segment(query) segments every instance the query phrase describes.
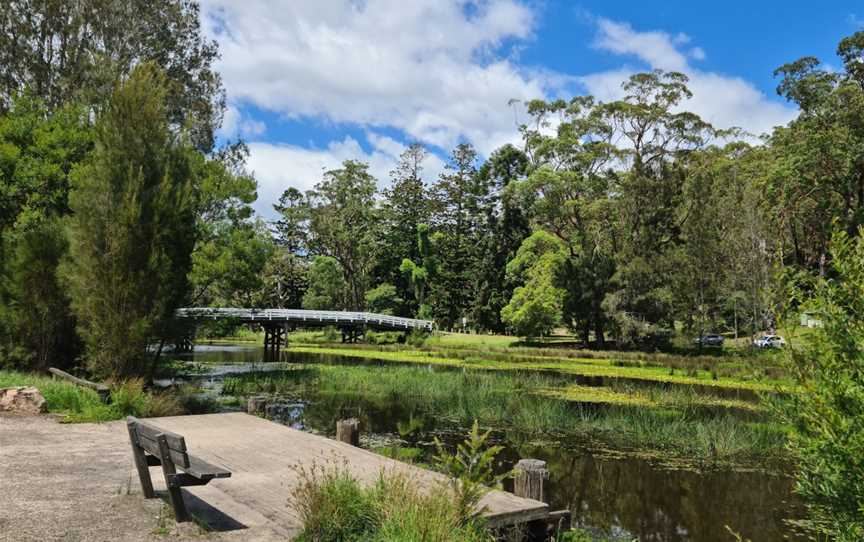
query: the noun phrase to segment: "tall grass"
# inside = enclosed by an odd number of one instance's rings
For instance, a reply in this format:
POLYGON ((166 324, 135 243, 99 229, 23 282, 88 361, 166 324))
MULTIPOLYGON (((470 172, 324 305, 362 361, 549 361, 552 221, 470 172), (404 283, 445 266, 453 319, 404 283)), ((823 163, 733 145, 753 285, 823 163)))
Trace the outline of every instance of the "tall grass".
POLYGON ((313 466, 311 470, 300 471, 300 483, 288 499, 299 514, 304 528, 297 540, 304 542, 375 542, 408 541, 439 542, 490 542, 494 540, 478 520, 461 516, 450 487, 442 485, 421 493, 412 479, 400 475, 383 473, 372 487, 364 487, 346 471, 337 467, 323 468, 313 466))
POLYGON ((677 407, 655 407, 616 405, 592 405, 561 400, 541 393, 562 386, 562 379, 537 373, 495 373, 474 370, 452 371, 434 371, 420 367, 391 367, 314 366, 278 373, 241 375, 225 379, 223 393, 234 395, 261 393, 297 394, 309 397, 320 396, 380 405, 399 404, 412 411, 466 428, 475 419, 484 425, 532 435, 571 436, 597 440, 616 447, 660 450, 676 455, 702 457, 725 457, 772 454, 781 451, 785 441, 783 430, 769 423, 742 419, 729 412, 698 407, 699 395, 676 392, 677 407))
POLYGON ((150 393, 144 390, 143 381, 134 379, 111 383, 110 404, 102 403, 97 393, 93 390, 81 387, 68 382, 34 374, 12 371, 0 371, 0 387, 32 386, 37 388, 45 398, 48 411, 55 414, 63 415, 66 422, 100 422, 121 419, 127 416, 145 417, 175 415, 183 412, 180 400, 175 396, 167 394, 150 393))

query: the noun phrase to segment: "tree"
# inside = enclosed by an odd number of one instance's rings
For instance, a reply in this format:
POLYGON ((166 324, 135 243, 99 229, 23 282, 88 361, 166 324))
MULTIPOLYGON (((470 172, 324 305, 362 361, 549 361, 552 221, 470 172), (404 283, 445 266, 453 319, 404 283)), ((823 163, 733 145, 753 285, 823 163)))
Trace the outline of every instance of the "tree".
POLYGON ((423 164, 429 152, 420 144, 414 142, 403 152, 394 170, 390 172, 392 184, 384 190, 379 216, 380 232, 377 241, 374 275, 377 281, 388 282, 395 286, 400 297, 406 299, 406 306, 401 309, 405 315, 413 314, 418 308, 412 301, 410 278, 401 269, 402 260, 417 261, 420 256, 417 243, 418 229, 420 225, 429 223, 432 211, 428 193, 422 177, 423 164))
POLYGON ((487 215, 481 230, 478 251, 478 264, 471 313, 471 319, 479 329, 500 332, 504 331, 504 325, 501 319, 501 309, 506 305, 513 293, 514 284, 507 280, 505 269, 508 261, 514 258, 521 242, 531 234, 529 220, 520 206, 517 193, 507 189, 510 185, 524 179, 529 167, 529 162, 525 153, 508 144, 494 151, 478 172, 482 184, 490 187, 489 203, 486 207, 487 215))
POLYGON ((864 222, 864 129, 861 120, 864 110, 864 77, 860 66, 864 32, 859 32, 841 41, 837 51, 844 63, 845 71, 839 72, 820 68, 819 59, 806 57, 778 68, 774 73, 782 78, 777 92, 800 107, 800 115, 786 127, 775 130, 770 140, 772 154, 771 169, 766 189, 771 198, 770 216, 783 236, 783 253, 787 262, 809 271, 824 274, 828 264, 828 246, 834 227, 834 221, 851 236, 857 235, 858 229, 864 222))
POLYGON ((375 180, 368 172, 368 165, 349 160, 344 162, 341 169, 327 171, 322 179, 309 194, 309 235, 309 246, 313 253, 332 257, 339 263, 345 282, 350 286, 349 306, 354 310, 363 310, 364 296, 374 258, 373 246, 376 227, 376 218, 374 210, 375 180))
POLYGON ((283 192, 278 203, 273 206, 274 210, 279 214, 279 218, 274 224, 274 231, 276 242, 290 252, 294 254, 307 251, 308 238, 309 205, 304 195, 298 189, 291 187, 283 192))
MULTIPOLYGON (((790 446, 799 459, 796 489, 808 505, 811 515, 809 522, 815 531, 840 542, 861 540, 864 536, 864 480, 860 475, 864 466, 864 382, 861 377, 864 372, 864 240, 861 230, 854 239, 842 230, 834 235, 830 246, 832 279, 821 277, 815 287, 816 295, 804 305, 819 316, 822 326, 816 329, 803 348, 788 349, 789 365, 799 389, 783 395, 780 412, 791 428, 790 446)), ((794 296, 796 302, 812 288, 808 287, 794 296)))
POLYGON ((614 291, 606 295, 605 309, 613 321, 619 340, 631 341, 635 338, 621 331, 641 329, 641 334, 662 336, 663 332, 674 328, 673 311, 674 295, 666 278, 674 271, 675 259, 673 255, 681 241, 681 228, 688 215, 681 212, 683 200, 682 190, 688 174, 686 157, 695 150, 702 148, 715 133, 710 126, 693 113, 675 110, 677 106, 692 95, 686 85, 687 77, 680 73, 656 71, 633 75, 623 86, 625 97, 621 100, 603 105, 600 112, 615 134, 627 143, 617 148, 617 157, 626 164, 626 170, 613 177, 615 183, 609 188, 616 193, 615 212, 620 223, 620 236, 616 241, 616 270, 612 280, 614 291))
POLYGON ((10 109, 0 116, 0 315, 0 348, 6 352, 6 357, 26 366, 41 368, 47 363, 62 366, 71 364, 79 353, 80 342, 75 335, 68 299, 56 279, 57 266, 67 246, 62 228, 57 225, 57 219, 69 212, 68 196, 70 171, 93 147, 93 131, 82 109, 74 106, 62 107, 50 114, 44 102, 26 94, 15 99, 10 109))
POLYGON ((366 308, 371 312, 388 315, 394 315, 403 302, 399 297, 395 286, 388 283, 383 283, 378 286, 366 292, 365 297, 366 308))
POLYGON ((325 256, 316 256, 313 260, 307 274, 308 280, 308 286, 302 298, 302 305, 303 309, 324 310, 344 310, 350 302, 349 286, 344 278, 343 270, 336 258, 325 256))
POLYGON ((88 366, 98 376, 150 376, 158 360, 162 345, 170 333, 174 312, 187 293, 187 275, 191 267, 191 254, 195 239, 195 208, 193 199, 190 149, 183 136, 171 130, 166 100, 168 83, 163 73, 152 64, 141 64, 114 93, 96 128, 96 149, 73 173, 69 220, 70 250, 62 269, 78 324, 78 329, 86 345, 88 366))
POLYGON ((406 258, 400 264, 400 271, 407 279, 411 287, 416 304, 414 314, 420 318, 431 318, 430 307, 425 303, 429 281, 435 276, 436 264, 430 231, 427 224, 417 224, 417 231, 418 263, 406 258))
POLYGON ((7 108, 16 95, 27 89, 55 109, 71 102, 81 102, 101 110, 112 94, 112 88, 139 64, 153 62, 162 68, 167 77, 165 95, 167 119, 176 127, 188 127, 191 139, 196 147, 204 151, 212 150, 215 140, 214 130, 219 126, 225 106, 225 98, 220 76, 211 68, 219 53, 216 42, 205 38, 202 32, 198 2, 191 0, 134 0, 124 1, 80 0, 75 2, 30 0, 9 0, 0 11, 0 109, 7 108))
POLYGON ((445 171, 433 187, 433 195, 436 214, 435 226, 439 235, 435 244, 438 258, 437 278, 431 287, 430 302, 435 319, 445 328, 454 326, 462 318, 467 318, 475 288, 477 261, 477 235, 486 215, 484 206, 487 202, 488 188, 478 176, 476 167, 477 157, 475 149, 470 144, 460 144, 453 151, 445 171))
POLYGON ((580 96, 569 101, 557 100, 552 102, 534 101, 529 104, 529 112, 534 120, 534 126, 522 128, 527 150, 535 165, 527 179, 513 184, 512 191, 529 213, 534 224, 558 238, 567 249, 561 277, 561 285, 565 292, 563 321, 569 327, 579 331, 586 346, 593 331, 598 347, 603 349, 610 318, 603 304, 612 289, 611 279, 615 270, 615 258, 619 243, 619 222, 613 211, 613 200, 610 196, 610 185, 615 179, 615 173, 608 170, 610 164, 619 159, 619 151, 611 142, 615 131, 603 114, 603 109, 590 97, 580 96), (556 130, 550 134, 551 118, 557 118, 556 130))
POLYGON ((290 252, 276 245, 262 271, 263 279, 263 287, 258 297, 263 307, 298 309, 302 307, 302 300, 307 288, 309 265, 308 260, 290 252))
POLYGON ((93 129, 87 122, 84 110, 74 106, 63 107, 51 113, 42 100, 25 94, 15 99, 8 111, 0 117, 0 234, 15 226, 25 228, 45 217, 57 217, 68 213, 69 175, 74 165, 82 160, 93 147, 93 129))
POLYGON ((262 221, 234 223, 228 222, 220 224, 209 238, 198 242, 192 256, 193 267, 189 275, 191 290, 189 302, 192 306, 204 306, 208 305, 225 306, 256 307, 259 300, 259 295, 264 285, 264 269, 274 248, 269 232, 262 221))
POLYGON ((57 275, 58 264, 67 251, 67 241, 58 219, 45 219, 6 240, 11 248, 5 251, 9 256, 5 262, 5 272, 0 281, 0 318, 5 328, 1 335, 0 350, 5 350, 7 358, 17 361, 18 365, 34 370, 46 370, 50 366, 61 367, 70 366, 80 352, 80 342, 75 332, 75 323, 69 307, 69 301, 57 275))
POLYGON ((563 307, 564 290, 559 287, 561 268, 566 257, 563 245, 560 240, 546 232, 538 231, 524 241, 516 256, 507 266, 507 275, 525 285, 515 288, 512 299, 501 311, 502 320, 518 334, 527 337, 535 337, 547 335, 561 322, 563 307))

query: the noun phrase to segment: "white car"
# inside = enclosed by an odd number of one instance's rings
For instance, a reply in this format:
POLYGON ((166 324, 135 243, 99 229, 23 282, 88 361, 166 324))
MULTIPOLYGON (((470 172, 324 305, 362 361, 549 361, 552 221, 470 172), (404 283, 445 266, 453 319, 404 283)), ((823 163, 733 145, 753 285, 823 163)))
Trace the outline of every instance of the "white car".
POLYGON ((780 336, 776 335, 764 335, 754 341, 754 346, 761 348, 783 348, 786 344, 785 340, 780 336))

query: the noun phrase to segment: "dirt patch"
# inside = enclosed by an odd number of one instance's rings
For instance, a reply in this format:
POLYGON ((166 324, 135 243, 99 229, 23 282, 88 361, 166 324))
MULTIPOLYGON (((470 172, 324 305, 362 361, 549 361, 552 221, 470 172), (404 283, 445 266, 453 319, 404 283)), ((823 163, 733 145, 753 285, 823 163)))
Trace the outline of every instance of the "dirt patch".
POLYGON ((29 416, 0 414, 0 541, 65 541, 116 541, 257 540, 270 538, 269 534, 247 530, 228 532, 208 532, 194 523, 175 524, 163 499, 143 499, 132 461, 125 422, 113 422, 102 424, 60 424, 50 416, 29 416))

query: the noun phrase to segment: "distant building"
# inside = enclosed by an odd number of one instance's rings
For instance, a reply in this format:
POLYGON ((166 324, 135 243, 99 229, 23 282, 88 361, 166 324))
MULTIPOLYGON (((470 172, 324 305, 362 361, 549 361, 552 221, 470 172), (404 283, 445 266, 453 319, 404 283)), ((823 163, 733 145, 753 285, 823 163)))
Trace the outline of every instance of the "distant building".
POLYGON ((821 327, 823 322, 819 319, 817 314, 813 312, 802 312, 800 315, 800 325, 805 327, 812 328, 821 327))

